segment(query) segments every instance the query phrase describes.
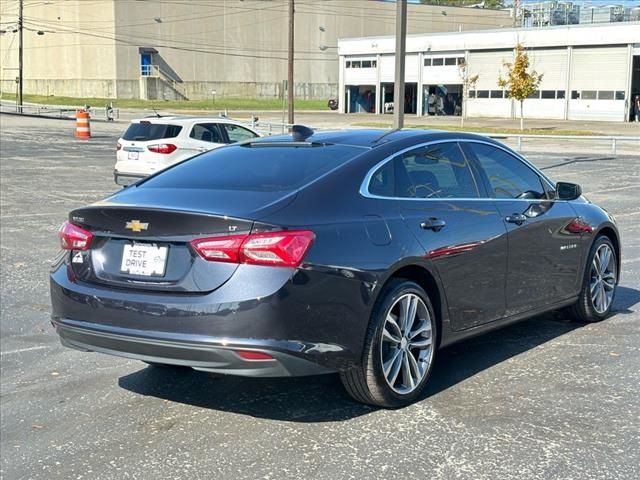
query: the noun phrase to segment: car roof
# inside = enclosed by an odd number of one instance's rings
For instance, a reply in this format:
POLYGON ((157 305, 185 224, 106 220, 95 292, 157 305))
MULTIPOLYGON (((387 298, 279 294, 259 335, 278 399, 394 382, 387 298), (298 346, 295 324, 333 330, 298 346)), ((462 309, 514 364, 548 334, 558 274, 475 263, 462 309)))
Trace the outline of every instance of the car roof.
MULTIPOLYGON (((325 144, 339 144, 373 148, 394 143, 410 144, 441 140, 452 140, 461 139, 487 141, 491 143, 498 143, 487 137, 482 135, 459 132, 450 132, 435 130, 409 129, 350 129, 346 130, 326 131, 315 132, 303 141, 307 142, 325 144)), ((291 142, 291 135, 278 135, 252 140, 252 142, 291 142)))
POLYGON ((246 124, 240 121, 221 116, 204 117, 202 116, 192 116, 173 115, 169 116, 152 116, 141 118, 131 120, 131 123, 149 122, 150 123, 165 123, 170 122, 174 124, 187 124, 199 122, 225 123, 246 126, 246 124))

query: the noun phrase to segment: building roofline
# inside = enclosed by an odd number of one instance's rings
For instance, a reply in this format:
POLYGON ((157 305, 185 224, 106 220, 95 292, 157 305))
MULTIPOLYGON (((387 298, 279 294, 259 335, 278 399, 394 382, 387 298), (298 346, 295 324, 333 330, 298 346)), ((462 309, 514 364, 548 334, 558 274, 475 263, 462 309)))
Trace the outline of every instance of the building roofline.
MULTIPOLYGON (((548 27, 512 28, 491 29, 456 32, 441 32, 429 34, 412 34, 407 36, 407 53, 429 50, 437 51, 454 50, 473 50, 509 48, 506 44, 511 44, 513 36, 520 37, 527 47, 548 46, 553 45, 562 46, 598 44, 621 44, 640 43, 640 21, 616 23, 564 25, 548 27), (598 36, 607 31, 606 41, 598 41, 598 36), (431 48, 422 48, 421 43, 432 42, 431 48), (447 48, 439 48, 438 43, 447 44, 447 48)), ((382 36, 347 38, 338 39, 338 51, 340 55, 371 53, 393 53, 395 49, 395 36, 382 36), (363 51, 362 46, 369 44, 368 52, 363 51)))

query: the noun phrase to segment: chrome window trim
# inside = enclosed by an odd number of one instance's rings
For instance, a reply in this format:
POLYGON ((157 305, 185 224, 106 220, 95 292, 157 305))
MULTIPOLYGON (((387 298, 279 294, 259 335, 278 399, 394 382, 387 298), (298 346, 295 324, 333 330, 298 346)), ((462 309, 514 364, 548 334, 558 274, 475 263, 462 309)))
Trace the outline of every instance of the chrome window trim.
POLYGON ((364 198, 391 200, 418 201, 507 201, 511 202, 516 201, 537 202, 560 201, 556 199, 511 199, 487 197, 461 197, 427 198, 391 197, 375 195, 370 193, 368 187, 375 172, 387 163, 392 161, 397 157, 405 153, 414 149, 442 143, 476 143, 488 145, 504 151, 522 162, 544 181, 548 182, 549 186, 555 185, 549 178, 523 157, 517 153, 499 144, 478 139, 452 138, 447 139, 434 140, 417 144, 399 151, 377 163, 368 171, 360 187, 359 192, 364 198))

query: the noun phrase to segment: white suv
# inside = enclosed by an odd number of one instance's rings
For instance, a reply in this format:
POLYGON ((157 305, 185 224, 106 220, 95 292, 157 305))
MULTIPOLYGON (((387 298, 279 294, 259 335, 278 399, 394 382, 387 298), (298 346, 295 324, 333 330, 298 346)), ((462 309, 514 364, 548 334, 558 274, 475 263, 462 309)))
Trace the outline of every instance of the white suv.
POLYGON ((114 176, 116 184, 127 185, 170 165, 203 152, 228 144, 260 136, 257 132, 242 123, 222 117, 205 118, 176 116, 152 117, 133 120, 117 143, 116 161, 114 176))

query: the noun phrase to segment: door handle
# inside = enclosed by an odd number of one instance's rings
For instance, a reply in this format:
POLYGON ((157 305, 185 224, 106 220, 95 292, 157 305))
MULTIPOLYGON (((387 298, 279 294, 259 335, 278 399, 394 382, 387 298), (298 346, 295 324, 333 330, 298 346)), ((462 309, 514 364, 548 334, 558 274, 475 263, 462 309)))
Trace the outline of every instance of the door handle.
POLYGON ((420 225, 421 229, 426 230, 431 230, 435 232, 439 231, 446 226, 446 222, 444 220, 432 217, 427 220, 428 221, 423 221, 420 225))
POLYGON ((505 221, 509 223, 513 223, 517 225, 521 225, 526 222, 527 218, 525 215, 519 213, 515 213, 506 217, 505 216, 505 221))

